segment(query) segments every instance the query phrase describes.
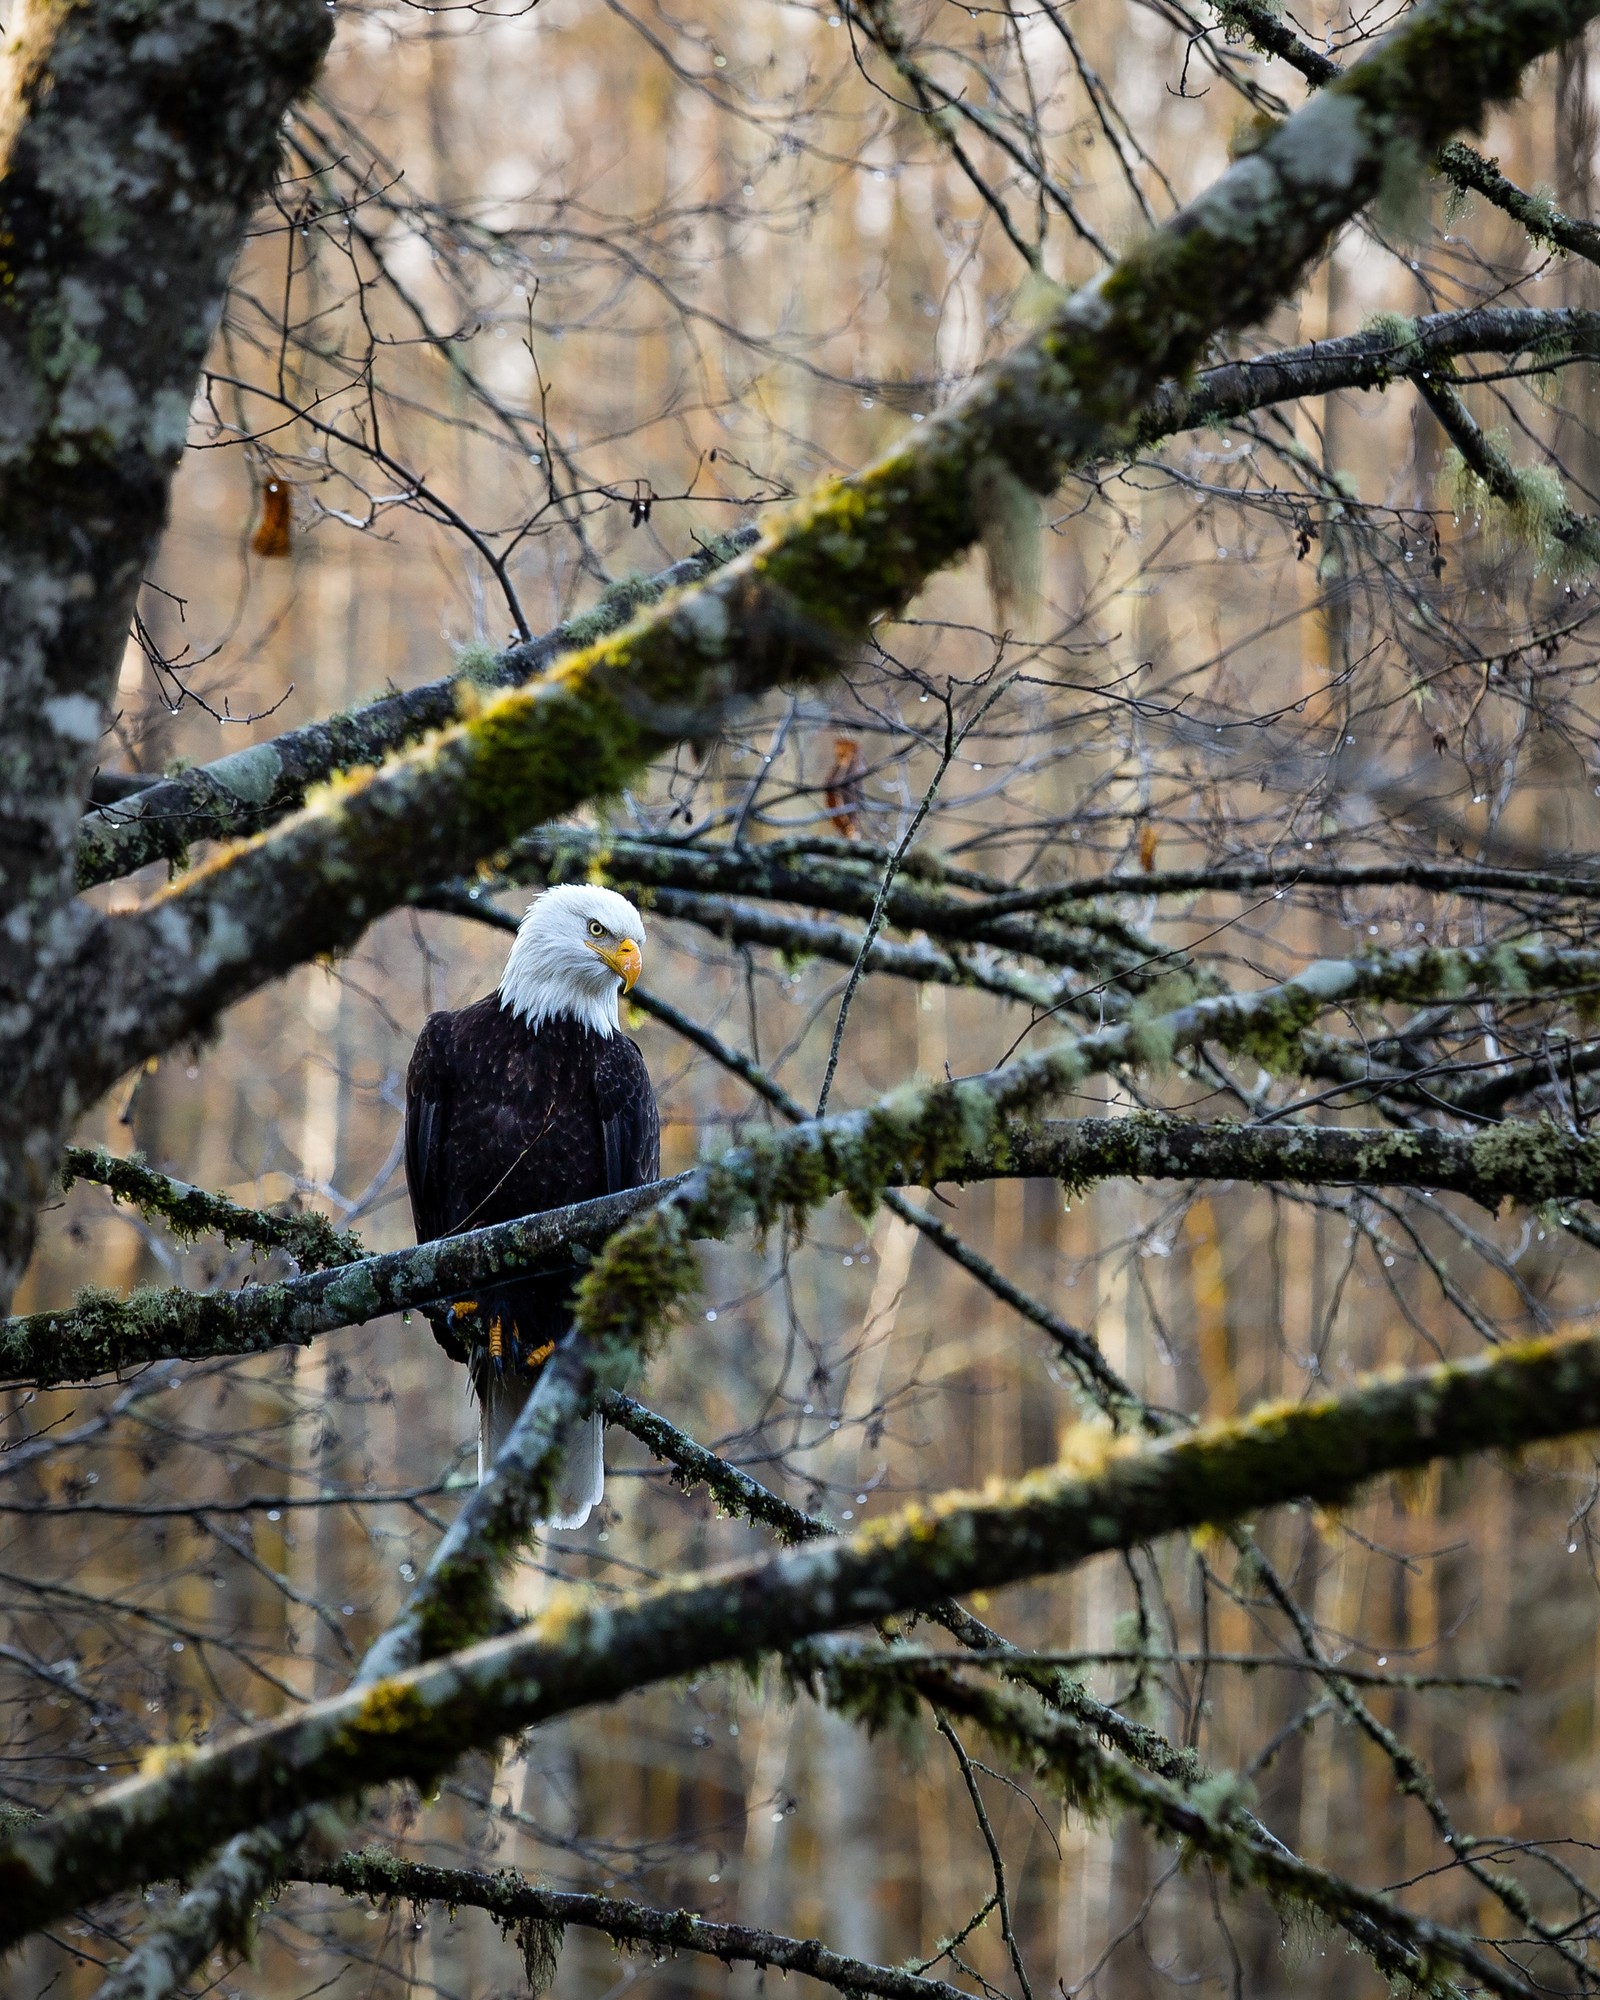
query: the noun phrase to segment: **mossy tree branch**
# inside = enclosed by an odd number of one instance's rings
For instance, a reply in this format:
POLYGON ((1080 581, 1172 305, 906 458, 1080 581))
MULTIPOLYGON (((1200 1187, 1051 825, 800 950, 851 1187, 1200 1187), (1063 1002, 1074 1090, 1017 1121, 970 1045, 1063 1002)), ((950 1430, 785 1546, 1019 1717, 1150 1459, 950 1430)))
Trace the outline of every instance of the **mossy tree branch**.
POLYGON ((434 1778, 468 1747, 680 1674, 904 1613, 972 1587, 992 1588, 1069 1568, 1093 1555, 1297 1499, 1340 1502, 1371 1477, 1481 1450, 1511 1450, 1600 1424, 1600 1339, 1569 1337, 1504 1348, 1485 1359, 1361 1383, 1343 1396, 1263 1409, 1242 1420, 1139 1444, 1096 1433, 1069 1463, 982 1498, 956 1494, 880 1522, 853 1538, 825 1539, 628 1598, 588 1602, 566 1592, 532 1625, 308 1707, 115 1786, 72 1812, 33 1824, 0 1844, 0 1949, 99 1896, 180 1872, 230 1834, 314 1802, 398 1777, 434 1778))
POLYGON ((68 1146, 60 1174, 64 1190, 81 1180, 104 1186, 116 1200, 129 1202, 148 1218, 159 1219, 183 1241, 214 1233, 230 1243, 249 1242, 266 1249, 281 1249, 307 1270, 346 1265, 365 1255, 359 1236, 335 1229, 324 1217, 312 1213, 279 1215, 246 1206, 151 1169, 138 1160, 116 1155, 101 1147, 68 1146))
MULTIPOLYGON (((44 1385, 91 1378, 162 1358, 256 1352, 468 1292, 488 1279, 538 1268, 542 1260, 608 1244, 585 1284, 584 1322, 621 1371, 618 1387, 671 1302, 696 1281, 690 1243, 784 1215, 799 1223, 814 1205, 841 1190, 868 1208, 893 1187, 1001 1177, 1053 1177, 1075 1185, 1110 1176, 1421 1187, 1464 1194, 1492 1208, 1509 1199, 1535 1204, 1600 1198, 1600 1143, 1545 1124, 1505 1122, 1468 1137, 1436 1131, 1193 1124, 1156 1117, 1040 1123, 1038 1108, 1106 1067, 1168 1059, 1177 1048, 1209 1040, 1293 1063, 1297 1034, 1324 1006, 1389 996, 1462 998, 1479 990, 1581 987, 1600 979, 1600 957, 1531 947, 1516 950, 1423 952, 1320 964, 1281 987, 1199 1000, 1166 1015, 1132 1019, 980 1077, 898 1091, 872 1107, 758 1137, 676 1180, 235 1293, 152 1291, 123 1301, 96 1293, 68 1308, 0 1322, 0 1379, 44 1385)), ((788 1116, 796 1109, 781 1090, 773 1100, 788 1116)))
POLYGON ((796 1939, 751 1926, 716 1922, 685 1909, 658 1909, 634 1901, 551 1889, 506 1870, 493 1875, 414 1862, 381 1848, 372 1847, 325 1863, 299 1857, 288 1872, 295 1881, 328 1886, 387 1903, 399 1900, 483 1909, 509 1933, 528 1925, 577 1926, 599 1932, 625 1948, 643 1947, 660 1957, 686 1951, 717 1958, 728 1965, 744 1963, 802 1973, 845 1994, 868 1994, 880 2000, 973 2000, 971 1995, 941 1979, 843 1956, 815 1939, 796 1939))
MULTIPOLYGON (((756 539, 749 527, 729 535, 652 577, 629 579, 606 591, 596 605, 534 641, 464 660, 456 673, 315 722, 169 778, 107 773, 95 782, 105 796, 81 822, 76 873, 80 889, 117 878, 159 859, 181 864, 196 841, 228 839, 275 824, 303 803, 310 789, 347 770, 369 767, 459 717, 462 678, 485 690, 521 685, 564 655, 620 628, 640 607, 700 578, 756 539)), ((1350 388, 1382 388, 1393 380, 1402 357, 1392 334, 1380 329, 1202 370, 1191 386, 1162 385, 1140 419, 1135 440, 1141 448, 1197 425, 1238 417, 1273 404, 1350 388)), ((1579 309, 1475 308, 1420 317, 1405 344, 1405 358, 1441 362, 1474 353, 1515 355, 1537 349, 1543 362, 1600 355, 1600 315, 1579 309)))
POLYGON ((1463 1931, 1406 1912, 1392 1897, 1359 1886, 1292 1853, 1246 1811, 1239 1783, 1222 1774, 1203 1785, 1182 1785, 1113 1754, 1076 1717, 1049 1710, 1018 1685, 1000 1689, 954 1667, 818 1648, 815 1677, 820 1693, 847 1711, 885 1717, 895 1682, 907 1693, 976 1723, 1010 1758, 1048 1777, 1071 1799, 1089 1799, 1111 1810, 1131 1811, 1158 1838, 1181 1843, 1225 1874, 1233 1888, 1256 1887, 1285 1908, 1314 1912, 1356 1933, 1385 1974, 1429 1990, 1448 1966, 1505 2000, 1535 2000, 1542 1988, 1463 1931))
POLYGON ((304 803, 308 791, 342 771, 373 765, 459 717, 463 680, 481 691, 523 685, 559 659, 622 627, 644 605, 657 602, 669 591, 699 581, 755 540, 755 530, 743 528, 653 576, 627 579, 607 590, 592 609, 525 643, 464 658, 451 675, 315 722, 172 777, 157 779, 84 816, 78 838, 77 878, 80 889, 118 878, 156 860, 182 861, 194 841, 230 839, 275 823, 304 803))
MULTIPOLYGON (((1190 385, 1164 385, 1148 403, 1137 427, 1136 444, 1146 448, 1176 431, 1205 423, 1225 423, 1268 406, 1344 390, 1382 389, 1420 368, 1441 369, 1471 353, 1524 356, 1536 352, 1540 364, 1600 359, 1600 314, 1583 309, 1472 308, 1380 323, 1357 333, 1227 363, 1200 372, 1190 385)), ((1447 877, 1451 864, 1411 864, 1447 877)), ((1288 858, 1280 866, 1280 877, 1292 872, 1288 858)), ((1458 878, 1468 875, 1470 864, 1458 867, 1458 878)))
MULTIPOLYGON (((927 1608, 926 1615, 945 1627, 959 1644, 1087 1734, 1087 1738, 1194 1800, 1228 1802, 1232 1838, 1277 1859, 1296 1857, 1259 1821, 1224 1777, 1208 1769, 1193 1750, 1177 1748, 1157 1731, 1096 1699, 1077 1677, 1010 1644, 955 1601, 950 1598, 927 1608)), ((608 1420, 628 1430, 658 1456, 674 1466, 684 1488, 704 1484, 727 1511, 774 1528, 784 1542, 799 1543, 839 1532, 832 1524, 801 1511, 633 1399, 608 1392, 600 1401, 608 1420)), ((1352 1904, 1334 1919, 1387 1974, 1414 1978, 1418 1972, 1417 1937, 1404 1916, 1394 1928, 1352 1904)), ((809 1656, 812 1688, 841 1655, 828 1648, 810 1654, 805 1648, 790 1656, 792 1671, 806 1676, 809 1656)), ((862 1650, 854 1659, 864 1671, 880 1660, 890 1674, 900 1672, 898 1662, 862 1650)), ((1297 1899, 1278 1874, 1274 1892, 1287 1903, 1297 1899)), ((1106 1803, 1118 1795, 1104 1784, 1094 1796, 1106 1803)), ((1311 1904, 1321 1914, 1327 1906, 1319 1894, 1311 1904)))
POLYGON ((0 1380, 48 1385, 93 1379, 163 1358, 204 1359, 223 1354, 249 1354, 284 1345, 305 1345, 319 1334, 469 1293, 491 1278, 518 1275, 570 1257, 574 1248, 598 1244, 622 1222, 670 1191, 675 1183, 665 1182, 449 1238, 232 1292, 206 1293, 177 1288, 136 1293, 126 1300, 88 1291, 70 1308, 0 1321, 0 1380))
POLYGON ((707 1234, 721 1236, 744 1223, 802 1225, 811 1208, 839 1190, 868 1213, 891 1183, 933 1185, 956 1177, 963 1161, 994 1157, 1011 1120, 1025 1120, 1096 1074, 1124 1065, 1163 1065, 1180 1050, 1208 1042, 1283 1069, 1297 1065, 1301 1033, 1327 1008, 1388 999, 1457 1001, 1482 988, 1504 993, 1583 989, 1600 976, 1600 954, 1527 946, 1486 950, 1420 950, 1360 959, 1320 961, 1277 987, 1201 998, 1162 1014, 1136 1015, 990 1072, 953 1083, 903 1088, 867 1109, 753 1137, 715 1162, 694 1169, 669 1196, 616 1232, 579 1289, 578 1322, 620 1387, 667 1313, 696 1280, 691 1242, 707 1234))
MULTIPOLYGON (((1563 212, 1547 196, 1530 194, 1500 172, 1499 164, 1459 140, 1442 147, 1436 167, 1464 193, 1476 193, 1520 223, 1537 244, 1551 244, 1600 265, 1600 227, 1563 212)), ((1262 50, 1285 61, 1316 87, 1328 85, 1346 73, 1341 65, 1297 36, 1266 0, 1214 0, 1227 30, 1248 39, 1262 50)))
POLYGON ((1583 570, 1600 561, 1600 524, 1571 510, 1557 475, 1548 468, 1518 468, 1472 418, 1449 378, 1420 368, 1411 374, 1417 389, 1457 450, 1475 493, 1498 503, 1514 533, 1530 542, 1542 559, 1560 569, 1583 570))

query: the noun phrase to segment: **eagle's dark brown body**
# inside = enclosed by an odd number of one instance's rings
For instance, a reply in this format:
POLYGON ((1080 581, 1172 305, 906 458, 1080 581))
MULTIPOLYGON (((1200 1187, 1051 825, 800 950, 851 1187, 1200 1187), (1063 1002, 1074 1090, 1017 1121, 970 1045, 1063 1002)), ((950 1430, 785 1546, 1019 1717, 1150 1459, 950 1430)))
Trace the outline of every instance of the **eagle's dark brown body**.
MULTIPOLYGON (((619 1032, 606 1037, 565 1016, 531 1029, 491 995, 459 1012, 430 1015, 415 1046, 407 1078, 406 1165, 417 1240, 425 1241, 637 1186, 659 1176, 659 1120, 649 1077, 637 1045, 619 1032)), ((526 1376, 570 1326, 572 1293, 581 1271, 576 1264, 551 1274, 482 1290, 475 1301, 428 1309, 439 1343, 457 1360, 470 1361, 480 1395, 491 1387, 491 1375, 526 1376), (497 1356, 491 1359, 491 1330, 498 1321, 497 1356)))

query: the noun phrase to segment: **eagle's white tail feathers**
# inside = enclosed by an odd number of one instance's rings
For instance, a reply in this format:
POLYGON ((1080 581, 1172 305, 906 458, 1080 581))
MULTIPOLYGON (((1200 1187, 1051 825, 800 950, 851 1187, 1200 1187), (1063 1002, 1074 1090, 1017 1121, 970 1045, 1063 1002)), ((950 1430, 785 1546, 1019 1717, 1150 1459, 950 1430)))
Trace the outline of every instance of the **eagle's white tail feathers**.
MULTIPOLYGON (((561 1478, 554 1497, 555 1511, 545 1525, 558 1530, 573 1530, 583 1526, 593 1508, 599 1504, 604 1490, 603 1423, 596 1413, 575 1427, 568 1441, 561 1478)), ((536 1384, 526 1377, 510 1377, 488 1382, 480 1407, 478 1476, 480 1484, 521 1414, 536 1384)))
POLYGON ((562 1475, 555 1496, 557 1512, 548 1524, 555 1529, 572 1530, 583 1526, 592 1510, 601 1502, 604 1490, 604 1442, 602 1418, 596 1413, 575 1427, 568 1440, 562 1475))

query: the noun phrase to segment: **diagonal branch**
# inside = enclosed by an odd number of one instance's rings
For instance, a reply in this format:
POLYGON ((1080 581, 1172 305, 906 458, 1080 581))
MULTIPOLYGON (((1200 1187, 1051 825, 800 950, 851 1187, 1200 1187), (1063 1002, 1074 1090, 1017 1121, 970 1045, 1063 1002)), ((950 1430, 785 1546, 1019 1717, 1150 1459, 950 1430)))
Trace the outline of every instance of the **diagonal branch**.
POLYGON ((433 1779, 466 1748, 691 1671, 914 1610, 956 1592, 1060 1572, 1098 1554, 1297 1499, 1340 1502, 1372 1477, 1482 1450, 1510 1450, 1600 1424, 1600 1339, 1571 1337, 1505 1348, 1484 1359, 1360 1383, 1343 1396, 1263 1409, 1246 1419, 1136 1445, 1099 1433, 1080 1442, 1076 1465, 1045 1470, 981 1499, 956 1494, 881 1522, 849 1539, 818 1541, 621 1600, 586 1602, 566 1594, 532 1625, 308 1707, 115 1786, 73 1812, 35 1823, 0 1844, 0 1949, 94 1899, 181 1871, 235 1831, 391 1778, 433 1779))
POLYGON ((148 1217, 158 1217, 183 1240, 214 1233, 230 1243, 247 1242, 289 1253, 305 1270, 349 1264, 365 1255, 359 1237, 336 1229, 323 1217, 313 1213, 281 1215, 255 1209, 148 1168, 139 1160, 116 1155, 100 1147, 68 1146, 60 1175, 64 1190, 81 1180, 105 1186, 116 1201, 129 1201, 148 1217))
MULTIPOLYGON (((1004 1640, 951 1599, 927 1609, 976 1659, 995 1664, 1003 1675, 1082 1728, 1097 1745, 1109 1746, 1129 1763, 1193 1797, 1223 1798, 1229 1789, 1219 1775, 1207 1769, 1192 1750, 1179 1750, 1153 1729, 1098 1701, 1077 1678, 1004 1640)), ((703 1483, 728 1510, 773 1527, 785 1542, 803 1542, 838 1530, 804 1513, 687 1436, 656 1413, 624 1396, 607 1395, 600 1401, 608 1420, 629 1430, 655 1454, 676 1466, 685 1487, 703 1483)), ((1384 1971, 1414 1979, 1424 1965, 1410 1921, 1402 1915, 1398 1924, 1381 1922, 1371 1911, 1351 1908, 1334 1919, 1384 1971)), ((1274 1859, 1295 1860, 1290 1851, 1240 1802, 1234 1802, 1232 1834, 1274 1859)), ((879 1664, 889 1673, 898 1672, 902 1651, 893 1662, 878 1654, 858 1656, 858 1665, 879 1664)), ((818 1654, 825 1667, 844 1657, 830 1648, 818 1654)), ((1276 1893, 1303 1902, 1279 1876, 1276 1893)), ((1102 1780, 1101 1797, 1111 1788, 1102 1780)))
POLYGON ((1563 567, 1586 570, 1600 560, 1600 524, 1571 510, 1557 476, 1546 467, 1531 471, 1514 465, 1470 415, 1452 383, 1441 374, 1415 369, 1412 378, 1427 405, 1456 448, 1479 490, 1500 503, 1517 529, 1530 537, 1543 557, 1552 558, 1563 567))
POLYGON ((80 889, 118 878, 156 860, 181 862, 194 841, 229 839, 277 822, 303 803, 309 790, 345 770, 373 765, 459 717, 464 681, 482 691, 522 685, 542 673, 555 661, 622 627, 644 605, 658 602, 668 591, 699 581, 755 540, 755 530, 744 528, 653 576, 628 579, 605 591, 596 605, 542 636, 478 661, 465 661, 455 674, 384 698, 352 711, 310 723, 173 777, 158 779, 123 799, 86 814, 79 831, 77 877, 80 889))
MULTIPOLYGON (((1497 162, 1458 140, 1441 149, 1436 165, 1461 191, 1477 193, 1523 225, 1536 242, 1549 243, 1600 265, 1600 227, 1565 213, 1545 196, 1529 194, 1502 173, 1497 162)), ((1227 28, 1253 41, 1259 48, 1287 62, 1315 87, 1330 84, 1346 73, 1338 63, 1297 36, 1265 0, 1214 0, 1227 28)))

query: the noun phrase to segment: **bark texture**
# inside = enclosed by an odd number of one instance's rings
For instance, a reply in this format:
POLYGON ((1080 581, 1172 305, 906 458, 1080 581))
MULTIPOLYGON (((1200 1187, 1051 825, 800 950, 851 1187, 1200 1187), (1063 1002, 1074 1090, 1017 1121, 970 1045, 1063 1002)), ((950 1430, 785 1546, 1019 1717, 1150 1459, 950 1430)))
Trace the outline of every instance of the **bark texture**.
POLYGON ((50 1187, 63 1131, 81 1102, 62 1042, 73 1028, 60 1012, 58 980, 96 921, 71 901, 79 819, 139 585, 165 522, 170 481, 185 439, 189 404, 246 222, 274 172, 282 111, 311 80, 332 31, 323 0, 107 0, 73 8, 30 0, 12 18, 0 103, 0 834, 0 1064, 11 1081, 0 1103, 0 1299, 7 1298, 31 1246, 34 1209, 50 1187))

